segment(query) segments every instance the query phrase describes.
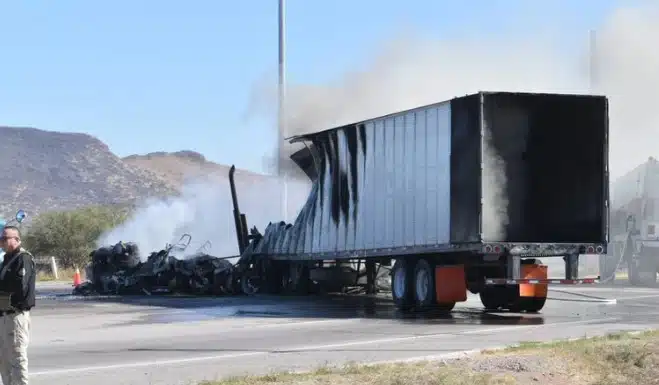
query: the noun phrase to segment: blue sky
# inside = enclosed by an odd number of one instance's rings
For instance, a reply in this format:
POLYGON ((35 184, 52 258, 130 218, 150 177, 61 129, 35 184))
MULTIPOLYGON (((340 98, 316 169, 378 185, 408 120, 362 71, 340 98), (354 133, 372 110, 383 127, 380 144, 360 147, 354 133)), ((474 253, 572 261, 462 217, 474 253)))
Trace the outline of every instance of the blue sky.
MULTIPOLYGON (((267 75, 277 74, 277 0, 196 0, 185 2, 181 0, 57 0, 0 0, 0 125, 32 126, 47 130, 85 132, 100 138, 118 155, 187 149, 199 151, 212 160, 262 172, 262 154, 272 151, 276 133, 274 120, 244 119, 252 85, 267 75)), ((555 0, 551 1, 479 0, 450 1, 440 0, 336 0, 332 1, 287 0, 287 79, 299 83, 325 83, 367 59, 371 46, 381 42, 403 26, 411 26, 425 37, 454 37, 520 33, 548 25, 559 26, 567 49, 574 43, 574 36, 597 26, 617 2, 610 0, 555 0)))

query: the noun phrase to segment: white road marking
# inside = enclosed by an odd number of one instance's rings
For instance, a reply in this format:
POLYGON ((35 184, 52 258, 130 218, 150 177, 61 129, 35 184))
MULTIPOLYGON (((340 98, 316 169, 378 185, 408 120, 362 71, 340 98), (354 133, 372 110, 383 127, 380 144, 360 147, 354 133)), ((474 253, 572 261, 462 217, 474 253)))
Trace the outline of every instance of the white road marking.
POLYGON ((626 297, 619 297, 618 299, 622 301, 627 300, 632 300, 648 298, 655 298, 659 297, 659 294, 655 294, 651 295, 645 295, 626 297))
MULTIPOLYGON (((583 324, 606 321, 612 322, 622 320, 619 318, 605 318, 598 319, 562 322, 539 325, 529 325, 505 327, 481 329, 452 333, 441 333, 411 336, 361 341, 354 341, 334 344, 312 345, 289 348, 277 349, 275 353, 284 351, 287 352, 326 349, 351 346, 414 340, 444 337, 452 337, 460 335, 471 335, 485 333, 499 333, 516 330, 531 329, 555 326, 561 326, 583 324)), ((156 367, 164 365, 171 365, 193 363, 262 355, 273 354, 268 351, 257 351, 255 352, 237 353, 209 356, 163 360, 146 361, 120 364, 92 366, 63 369, 55 369, 32 372, 30 376, 49 376, 67 374, 124 369, 150 367, 156 367)), ((308 321, 318 323, 324 321, 308 321)))
POLYGON ((587 299, 577 299, 559 298, 547 297, 547 300, 549 300, 561 302, 574 302, 591 303, 602 304, 613 305, 617 304, 618 299, 603 299, 605 298, 599 299, 595 298, 587 299))
POLYGON ((438 333, 388 338, 340 343, 334 344, 327 344, 311 346, 304 346, 295 348, 283 349, 278 349, 278 351, 284 351, 288 352, 297 351, 317 350, 344 347, 372 344, 397 342, 444 337, 449 337, 457 335, 469 335, 480 334, 497 333, 515 330, 532 329, 550 326, 562 325, 560 326, 571 325, 586 324, 595 322, 606 321, 620 321, 620 318, 605 318, 601 319, 597 319, 578 321, 572 321, 538 325, 530 325, 514 326, 491 328, 480 329, 464 331, 456 333, 438 333))
POLYGON ((117 364, 113 365, 91 366, 78 368, 60 369, 47 370, 30 373, 30 376, 47 376, 89 372, 136 368, 149 367, 153 366, 154 368, 158 365, 168 365, 192 363, 207 361, 218 360, 229 358, 235 358, 267 354, 266 352, 248 352, 246 353, 240 353, 220 355, 189 358, 183 358, 167 360, 159 360, 130 363, 117 364))

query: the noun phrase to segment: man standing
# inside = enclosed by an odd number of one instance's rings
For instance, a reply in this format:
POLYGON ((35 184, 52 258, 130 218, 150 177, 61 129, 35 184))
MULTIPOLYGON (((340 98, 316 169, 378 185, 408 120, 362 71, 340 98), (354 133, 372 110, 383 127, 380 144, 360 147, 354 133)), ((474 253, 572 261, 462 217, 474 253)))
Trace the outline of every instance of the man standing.
POLYGON ((0 246, 5 252, 4 260, 0 266, 0 375, 4 385, 28 385, 28 363, 27 350, 30 334, 30 310, 35 304, 35 289, 36 273, 35 264, 32 256, 28 251, 21 247, 21 237, 19 229, 14 226, 5 226, 0 237, 0 246))

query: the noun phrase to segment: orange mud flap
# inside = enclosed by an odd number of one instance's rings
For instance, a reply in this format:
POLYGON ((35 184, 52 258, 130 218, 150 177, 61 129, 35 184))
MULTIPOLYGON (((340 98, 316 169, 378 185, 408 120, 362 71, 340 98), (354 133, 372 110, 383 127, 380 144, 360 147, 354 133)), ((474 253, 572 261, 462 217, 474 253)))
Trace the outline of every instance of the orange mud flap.
MULTIPOLYGON (((545 265, 530 264, 530 265, 523 264, 521 267, 521 275, 522 279, 531 280, 537 280, 546 282, 548 278, 548 267, 545 265)), ((535 298, 546 298, 548 293, 548 283, 521 283, 519 286, 520 297, 535 298)))
POLYGON ((436 300, 438 304, 444 304, 453 305, 457 302, 465 302, 467 299, 467 288, 464 265, 452 265, 450 266, 436 266, 435 271, 435 280, 436 300))
POLYGON ((519 298, 515 302, 511 308, 512 311, 517 311, 538 312, 543 308, 546 302, 548 291, 548 283, 546 283, 548 278, 548 266, 535 264, 521 265, 521 278, 527 281, 519 284, 519 298))

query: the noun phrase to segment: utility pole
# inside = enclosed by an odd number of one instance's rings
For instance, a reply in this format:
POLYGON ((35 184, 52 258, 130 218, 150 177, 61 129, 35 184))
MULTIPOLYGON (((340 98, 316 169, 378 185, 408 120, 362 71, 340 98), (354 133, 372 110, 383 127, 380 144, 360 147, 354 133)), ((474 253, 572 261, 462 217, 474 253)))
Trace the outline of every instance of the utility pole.
POLYGON ((284 136, 286 135, 285 96, 286 96, 285 87, 286 82, 285 79, 285 0, 278 0, 278 54, 279 58, 278 63, 278 124, 276 164, 276 173, 278 177, 283 183, 283 193, 282 206, 284 221, 287 222, 288 204, 288 196, 287 181, 285 167, 281 167, 284 156, 283 145, 284 136))
POLYGON ((590 30, 589 49, 589 90, 591 94, 596 93, 597 81, 597 53, 596 34, 596 30, 590 30))

